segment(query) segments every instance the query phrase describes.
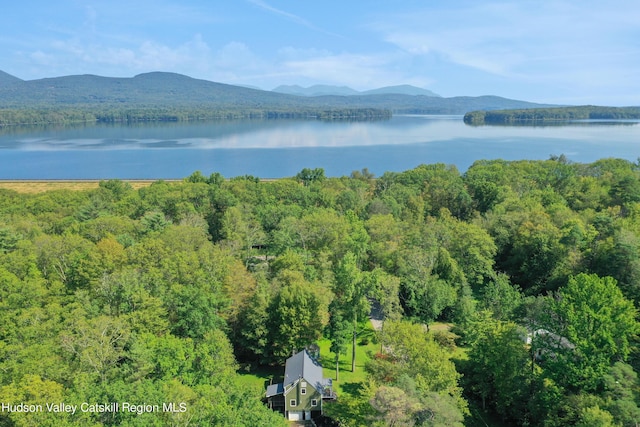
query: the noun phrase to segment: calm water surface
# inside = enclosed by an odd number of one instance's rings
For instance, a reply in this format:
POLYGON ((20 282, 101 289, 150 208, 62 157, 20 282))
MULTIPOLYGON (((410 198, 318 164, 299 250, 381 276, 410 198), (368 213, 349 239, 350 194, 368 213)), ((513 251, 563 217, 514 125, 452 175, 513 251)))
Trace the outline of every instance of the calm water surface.
POLYGON ((463 124, 461 116, 397 116, 386 121, 356 123, 283 120, 269 120, 133 125, 101 125, 71 128, 10 129, 0 133, 0 179, 42 179, 183 178, 198 169, 206 175, 216 171, 227 177, 249 174, 265 178, 293 176, 304 167, 323 167, 328 176, 341 176, 366 167, 377 175, 390 171, 403 171, 424 163, 442 162, 456 165, 462 172, 478 159, 547 159, 551 155, 565 154, 572 161, 591 162, 604 157, 617 157, 635 161, 640 157, 640 121, 575 123, 567 126, 527 127, 470 127, 463 124))

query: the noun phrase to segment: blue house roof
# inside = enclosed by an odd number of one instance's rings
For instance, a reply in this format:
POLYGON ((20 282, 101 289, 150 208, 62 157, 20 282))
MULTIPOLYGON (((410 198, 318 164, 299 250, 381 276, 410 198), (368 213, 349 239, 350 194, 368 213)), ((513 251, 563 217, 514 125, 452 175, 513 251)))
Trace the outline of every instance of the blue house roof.
POLYGON ((298 380, 303 379, 318 391, 322 391, 324 387, 332 385, 330 379, 323 378, 322 366, 310 356, 306 349, 287 359, 285 367, 285 375, 283 385, 285 389, 290 386, 298 380))
POLYGON ((297 382, 302 381, 307 382, 306 386, 311 387, 321 394, 322 399, 335 399, 336 396, 332 389, 332 380, 328 378, 323 378, 323 373, 322 366, 305 350, 294 355, 286 360, 284 382, 276 384, 268 385, 265 397, 269 398, 280 395, 285 395, 295 387, 297 382))

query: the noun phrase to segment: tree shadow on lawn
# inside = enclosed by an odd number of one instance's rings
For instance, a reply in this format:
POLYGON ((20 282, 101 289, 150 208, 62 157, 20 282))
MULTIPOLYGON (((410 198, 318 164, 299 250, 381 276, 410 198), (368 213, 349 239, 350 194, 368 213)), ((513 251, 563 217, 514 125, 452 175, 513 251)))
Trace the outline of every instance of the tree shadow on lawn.
POLYGON ((279 366, 268 366, 246 363, 248 364, 241 364, 240 369, 237 371, 238 375, 252 378, 245 382, 257 384, 256 383, 262 379, 262 385, 265 390, 267 386, 271 384, 275 384, 283 381, 284 368, 279 366))
MULTIPOLYGON (((356 359, 356 373, 352 372, 351 352, 350 349, 347 355, 342 355, 339 362, 340 376, 342 379, 343 374, 346 375, 345 380, 354 380, 363 381, 366 377, 365 364, 370 358, 359 353, 356 359)), ((327 366, 333 373, 332 377, 335 377, 335 360, 333 360, 327 366)))
POLYGON ((362 395, 362 391, 364 387, 362 383, 360 382, 347 382, 349 383, 344 383, 340 386, 344 392, 349 394, 354 397, 359 397, 362 395))

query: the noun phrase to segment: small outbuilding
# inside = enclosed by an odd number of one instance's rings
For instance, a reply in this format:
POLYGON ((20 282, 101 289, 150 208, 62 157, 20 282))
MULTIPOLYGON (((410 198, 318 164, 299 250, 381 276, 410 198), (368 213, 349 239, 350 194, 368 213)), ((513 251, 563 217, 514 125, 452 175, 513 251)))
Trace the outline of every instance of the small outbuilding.
POLYGON ((531 332, 528 332, 524 340, 527 345, 533 346, 535 341, 535 347, 533 355, 537 361, 541 361, 549 357, 554 358, 558 352, 574 351, 575 345, 566 338, 545 329, 538 329, 531 332))

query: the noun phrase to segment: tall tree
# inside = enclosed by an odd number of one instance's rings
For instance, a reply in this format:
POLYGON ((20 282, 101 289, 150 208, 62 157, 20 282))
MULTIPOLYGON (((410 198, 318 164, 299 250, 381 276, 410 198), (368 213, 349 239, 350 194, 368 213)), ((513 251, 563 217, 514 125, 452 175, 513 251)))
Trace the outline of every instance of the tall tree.
POLYGON ((434 400, 446 400, 455 404, 457 414, 468 413, 467 404, 461 394, 461 389, 458 384, 460 377, 448 351, 435 342, 431 334, 426 332, 423 325, 401 321, 389 321, 386 326, 381 338, 386 354, 367 364, 366 368, 375 383, 382 384, 394 383, 404 389, 415 388, 415 392, 410 393, 424 396, 425 402, 430 399, 432 409, 439 405, 433 401, 434 393, 441 397, 434 400), (414 385, 410 387, 402 386, 403 378, 409 378, 414 385))
POLYGON ((529 397, 527 391, 528 375, 530 362, 528 353, 523 340, 524 331, 515 323, 492 319, 490 312, 479 312, 474 322, 470 323, 467 340, 472 343, 470 350, 464 378, 468 388, 482 399, 483 408, 488 400, 493 405, 494 409, 507 420, 517 420, 522 422, 526 414, 526 407, 529 397))
POLYGON ((335 280, 334 293, 337 301, 334 307, 342 311, 342 317, 352 323, 352 372, 355 372, 356 362, 356 346, 358 322, 366 317, 370 310, 370 306, 367 297, 366 283, 363 279, 363 276, 357 265, 357 258, 352 252, 348 252, 339 263, 335 272, 335 280))
POLYGON ((272 352, 274 357, 280 361, 290 356, 296 351, 302 349, 306 346, 315 342, 321 335, 323 326, 321 320, 321 301, 309 284, 304 282, 300 275, 300 280, 286 285, 280 291, 273 300, 271 305, 269 322, 271 334, 272 352))
POLYGON ((522 296, 518 287, 510 284, 508 276, 504 274, 500 274, 492 281, 491 281, 484 287, 481 300, 482 308, 490 310, 494 318, 501 320, 508 320, 512 319, 515 311, 522 303, 522 296))
POLYGON ((334 300, 329 307, 330 316, 327 328, 327 336, 331 342, 330 351, 335 354, 336 380, 339 380, 339 360, 341 354, 346 354, 347 350, 347 345, 352 334, 352 326, 348 319, 344 319, 344 314, 337 300, 334 300))
POLYGON ((618 360, 626 360, 631 349, 630 338, 640 330, 636 318, 637 312, 632 302, 625 298, 613 278, 582 273, 570 279, 568 284, 558 292, 557 297, 550 304, 550 314, 543 324, 548 332, 534 340, 534 345, 544 354, 554 356, 546 358, 545 365, 556 382, 575 390, 592 391, 602 386, 602 379, 612 364, 618 360))
POLYGON ((246 306, 239 312, 235 331, 236 335, 237 353, 244 357, 251 358, 255 358, 262 363, 266 363, 269 358, 269 310, 271 298, 268 287, 264 284, 261 284, 247 302, 246 306))
POLYGON ((456 289, 449 283, 435 273, 439 259, 437 250, 429 251, 414 247, 405 252, 401 263, 400 274, 402 282, 400 296, 405 312, 410 316, 428 325, 436 320, 446 308, 454 304, 456 296, 456 289))

